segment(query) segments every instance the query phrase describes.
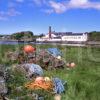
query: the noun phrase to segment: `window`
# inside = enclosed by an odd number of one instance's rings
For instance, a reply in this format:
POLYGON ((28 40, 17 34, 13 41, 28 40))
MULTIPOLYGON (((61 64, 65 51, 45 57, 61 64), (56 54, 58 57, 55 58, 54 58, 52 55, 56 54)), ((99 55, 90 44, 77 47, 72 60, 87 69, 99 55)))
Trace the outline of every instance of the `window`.
POLYGON ((79 39, 81 39, 80 35, 78 38, 79 39))

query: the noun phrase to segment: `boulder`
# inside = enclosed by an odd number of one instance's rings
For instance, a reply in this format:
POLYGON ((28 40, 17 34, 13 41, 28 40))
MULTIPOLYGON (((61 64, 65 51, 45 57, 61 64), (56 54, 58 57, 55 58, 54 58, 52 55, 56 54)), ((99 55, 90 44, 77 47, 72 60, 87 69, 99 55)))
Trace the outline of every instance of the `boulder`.
POLYGON ((0 94, 6 94, 7 92, 7 88, 5 84, 5 81, 3 77, 0 77, 0 94))

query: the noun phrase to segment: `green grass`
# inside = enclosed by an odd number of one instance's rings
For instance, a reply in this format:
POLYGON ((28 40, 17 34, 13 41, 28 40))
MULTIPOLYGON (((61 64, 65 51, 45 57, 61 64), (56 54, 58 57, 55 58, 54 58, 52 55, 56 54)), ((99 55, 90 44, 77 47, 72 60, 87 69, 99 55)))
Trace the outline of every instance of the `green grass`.
MULTIPOLYGON (((76 67, 73 69, 68 70, 66 67, 64 70, 58 69, 60 70, 46 71, 44 72, 45 76, 54 77, 58 77, 62 79, 62 80, 66 80, 68 84, 68 87, 66 89, 66 93, 64 94, 62 94, 62 100, 100 100, 100 95, 99 97, 100 91, 100 56, 100 48, 88 47, 70 47, 57 45, 33 45, 36 46, 38 49, 41 48, 56 47, 60 49, 62 51, 63 55, 63 60, 67 62, 72 61, 74 61, 76 63, 76 67)), ((13 51, 21 47, 23 45, 18 46, 17 44, 16 46, 10 45, 1 45, 0 54, 0 62, 6 65, 10 66, 14 63, 11 62, 10 63, 8 59, 5 60, 4 57, 6 56, 4 56, 7 51, 13 51)), ((14 87, 22 85, 27 81, 24 76, 16 72, 16 73, 13 74, 14 76, 10 82, 7 83, 10 84, 12 88, 16 88, 14 87)), ((12 94, 9 94, 9 97, 14 98, 17 96, 21 96, 26 94, 31 91, 24 89, 24 91, 19 94, 14 93, 14 91, 12 91, 12 94)), ((50 94, 42 92, 45 94, 51 97, 45 100, 53 100, 51 95, 48 95, 50 94)), ((25 99, 28 100, 32 100, 30 99, 25 99)))

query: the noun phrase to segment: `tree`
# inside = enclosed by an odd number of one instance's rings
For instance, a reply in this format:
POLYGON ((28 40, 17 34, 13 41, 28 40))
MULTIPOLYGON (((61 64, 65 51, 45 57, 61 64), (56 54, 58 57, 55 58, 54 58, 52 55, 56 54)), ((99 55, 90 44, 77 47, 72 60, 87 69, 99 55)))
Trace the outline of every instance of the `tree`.
POLYGON ((94 32, 90 32, 89 35, 89 41, 100 41, 100 32, 92 31, 94 32))
POLYGON ((23 37, 32 38, 33 36, 33 32, 29 31, 22 31, 24 32, 19 32, 12 34, 13 38, 17 40, 21 40, 23 37))
POLYGON ((39 35, 39 37, 43 37, 45 35, 43 33, 39 35))

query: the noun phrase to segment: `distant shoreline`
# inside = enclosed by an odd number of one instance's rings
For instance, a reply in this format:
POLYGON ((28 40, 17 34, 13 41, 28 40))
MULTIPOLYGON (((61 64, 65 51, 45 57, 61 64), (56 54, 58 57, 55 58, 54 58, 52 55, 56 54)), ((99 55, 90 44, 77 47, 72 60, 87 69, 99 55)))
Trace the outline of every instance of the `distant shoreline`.
POLYGON ((83 47, 90 46, 96 47, 94 46, 99 47, 100 47, 100 41, 89 41, 85 43, 72 43, 74 42, 70 43, 59 43, 51 42, 53 43, 47 42, 48 43, 44 42, 36 42, 22 41, 17 41, 19 40, 16 41, 12 40, 14 41, 10 40, 3 40, 1 41, 0 39, 0 45, 12 45, 25 44, 35 44, 42 45, 43 43, 43 45, 47 44, 54 45, 60 45, 64 46, 62 45, 69 46, 78 46, 76 47, 81 46, 83 47))

